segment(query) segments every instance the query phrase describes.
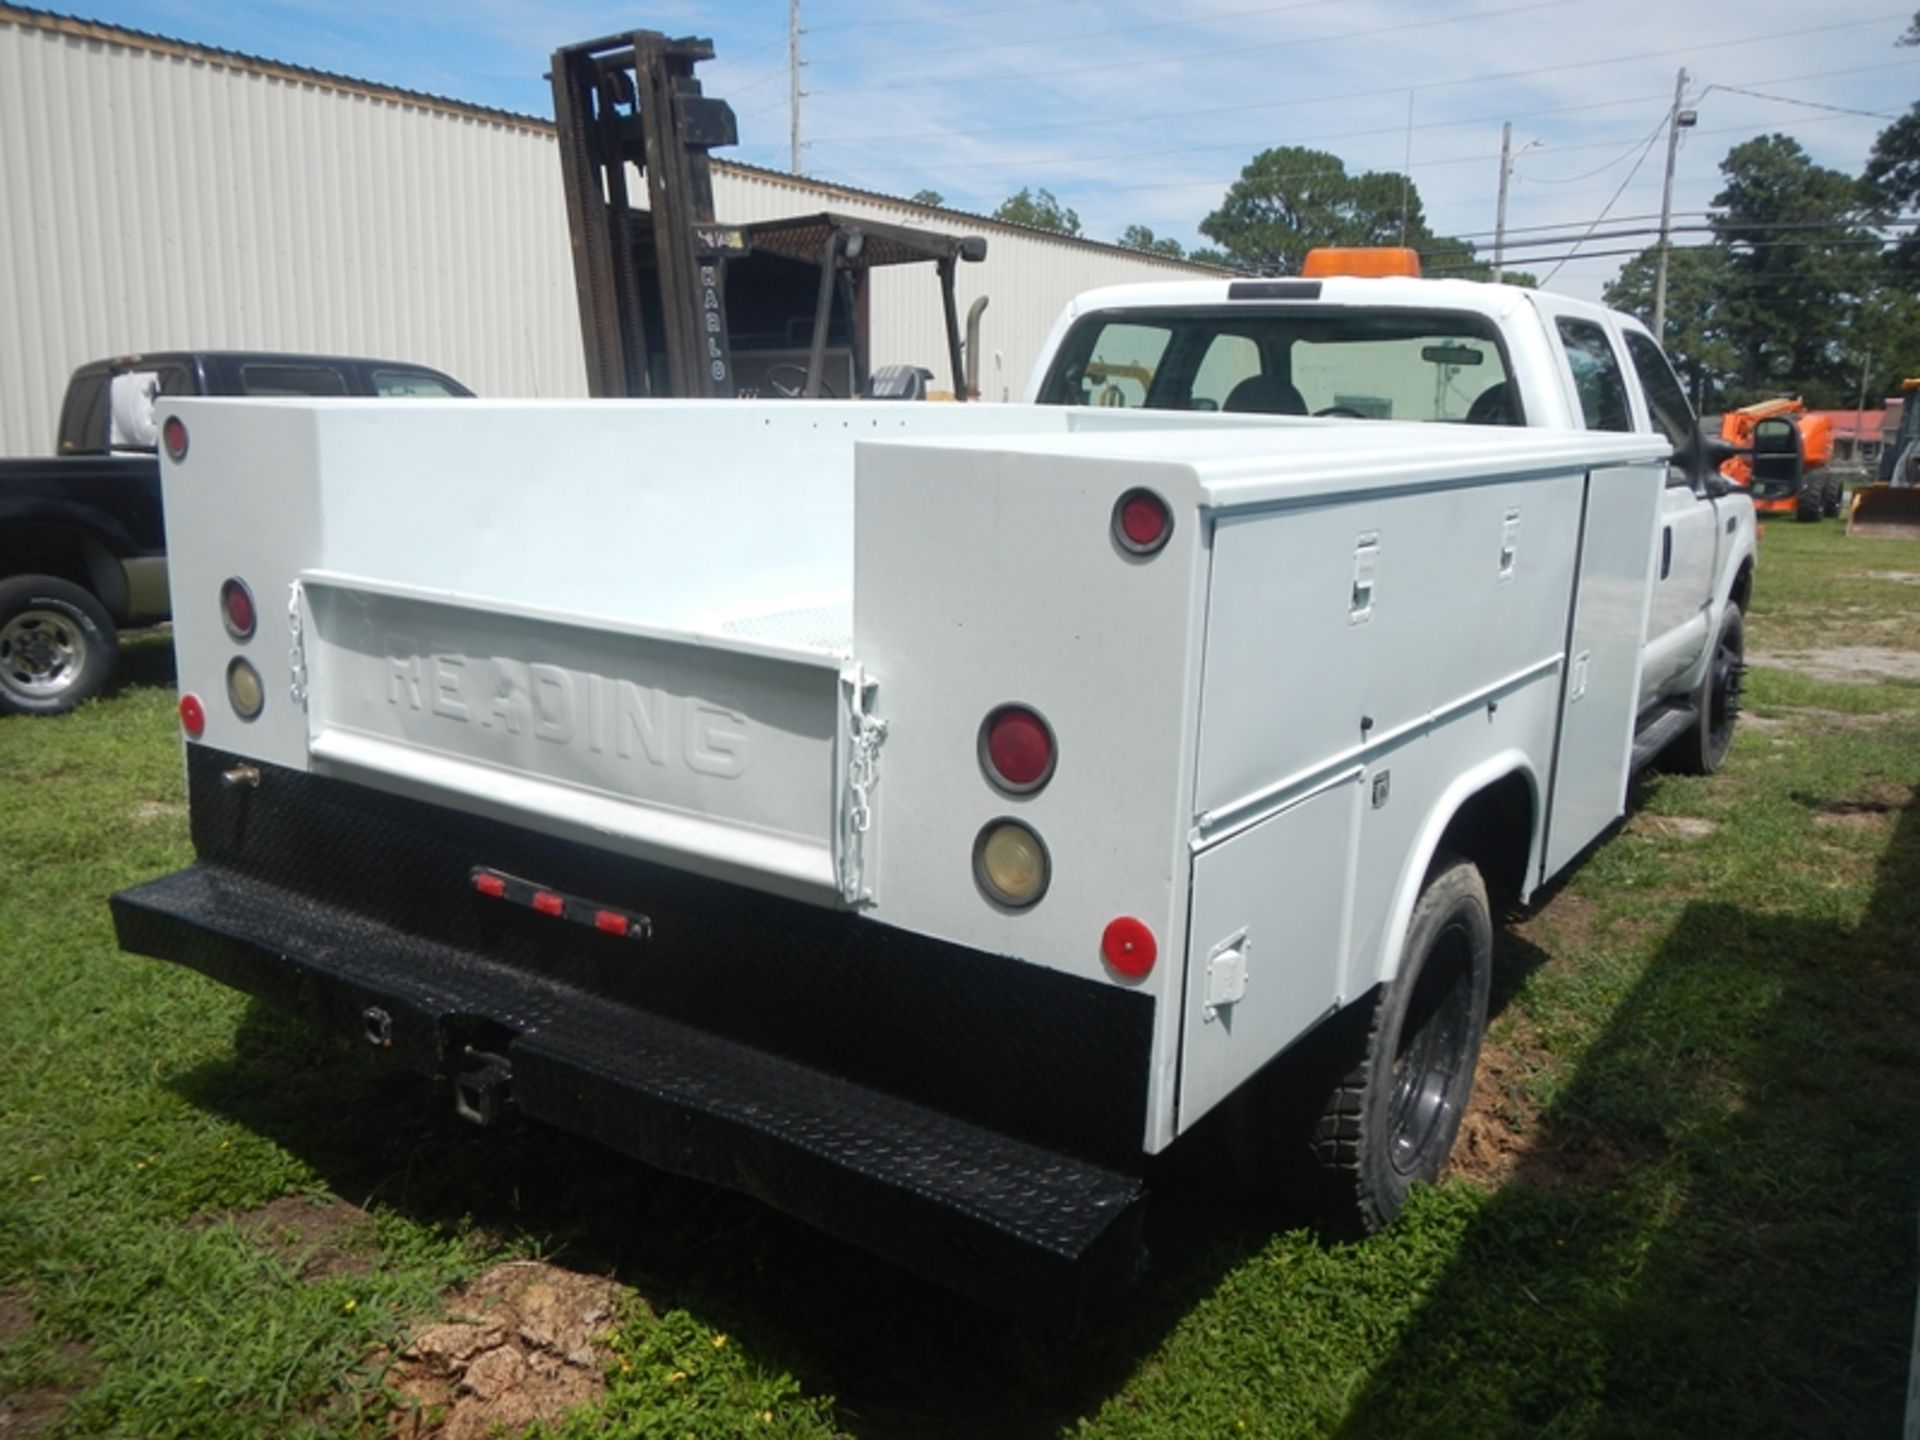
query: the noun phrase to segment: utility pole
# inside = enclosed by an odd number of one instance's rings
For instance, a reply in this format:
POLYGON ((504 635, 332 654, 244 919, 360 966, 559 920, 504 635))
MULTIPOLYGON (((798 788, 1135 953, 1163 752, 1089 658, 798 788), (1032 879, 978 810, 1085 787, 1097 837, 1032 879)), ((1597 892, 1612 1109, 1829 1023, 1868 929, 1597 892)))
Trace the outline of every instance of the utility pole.
POLYGON ((1494 236, 1493 281, 1498 284, 1503 278, 1503 251, 1509 181, 1511 166, 1511 139, 1512 127, 1510 121, 1503 124, 1495 231, 1494 236))
POLYGON ((1678 73, 1673 103, 1668 118, 1668 139, 1657 257, 1653 328, 1655 339, 1664 347, 1666 341, 1664 330, 1668 274, 1672 193, 1679 131, 1696 123, 1697 113, 1681 108, 1688 74, 1683 66, 1678 73))
POLYGON ((789 41, 790 63, 789 105, 790 117, 790 172, 796 176, 803 173, 801 160, 802 144, 800 136, 800 103, 802 96, 800 85, 800 72, 803 62, 800 57, 800 0, 789 0, 789 41))

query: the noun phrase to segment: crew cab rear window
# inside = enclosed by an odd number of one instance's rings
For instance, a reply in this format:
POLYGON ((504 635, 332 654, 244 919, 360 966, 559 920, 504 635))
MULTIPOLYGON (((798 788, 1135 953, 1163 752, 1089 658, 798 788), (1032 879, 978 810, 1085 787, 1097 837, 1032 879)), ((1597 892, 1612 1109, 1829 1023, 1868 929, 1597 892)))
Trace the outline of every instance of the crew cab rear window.
POLYGON ((1562 316, 1556 322, 1588 430, 1632 431, 1633 423, 1625 379, 1605 329, 1594 322, 1562 316))
POLYGON ((266 364, 247 364, 240 367, 240 392, 249 396, 338 396, 348 393, 345 378, 337 371, 321 367, 266 364))
POLYGON ((1469 313, 1350 311, 1334 306, 1253 311, 1240 307, 1088 316, 1069 332, 1039 394, 1042 404, 1277 414, 1326 414, 1402 420, 1522 424, 1506 358, 1493 324, 1469 313))

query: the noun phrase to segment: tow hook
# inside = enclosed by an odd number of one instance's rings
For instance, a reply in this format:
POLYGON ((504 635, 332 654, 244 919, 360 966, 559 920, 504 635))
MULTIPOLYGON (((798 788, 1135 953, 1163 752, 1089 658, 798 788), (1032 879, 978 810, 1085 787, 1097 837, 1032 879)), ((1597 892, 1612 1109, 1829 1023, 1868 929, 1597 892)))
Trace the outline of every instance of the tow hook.
POLYGON ((505 1057, 469 1048, 464 1052, 468 1065, 454 1080, 454 1100, 456 1113, 465 1120, 483 1127, 493 1127, 505 1118, 511 1103, 512 1077, 511 1063, 505 1057))

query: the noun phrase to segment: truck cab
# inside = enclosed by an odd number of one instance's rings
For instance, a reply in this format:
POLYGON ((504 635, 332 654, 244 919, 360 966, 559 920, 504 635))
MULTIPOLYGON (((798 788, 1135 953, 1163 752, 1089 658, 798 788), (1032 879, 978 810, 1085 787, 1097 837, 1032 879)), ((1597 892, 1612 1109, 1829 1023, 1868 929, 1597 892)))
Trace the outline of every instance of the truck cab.
POLYGON ((117 356, 83 364, 71 376, 60 412, 56 457, 0 460, 0 714, 62 714, 104 689, 116 666, 119 627, 159 622, 169 618, 168 575, 154 405, 165 398, 199 396, 417 398, 471 397, 472 392, 445 374, 421 365, 377 359, 238 351, 175 351, 117 356))
POLYGON ((1756 535, 1752 501, 1723 483, 1705 456, 1697 420, 1665 355, 1638 319, 1602 306, 1517 286, 1419 278, 1417 272, 1362 276, 1336 272, 1380 252, 1314 252, 1301 278, 1199 281, 1110 287, 1078 296, 1060 316, 1029 382, 1027 399, 1045 405, 1303 417, 1324 422, 1477 425, 1661 435, 1673 447, 1674 461, 1661 499, 1656 579, 1646 619, 1640 682, 1642 729, 1635 748, 1642 761, 1679 742, 1709 770, 1723 759, 1738 701, 1740 620, 1751 584, 1756 535))

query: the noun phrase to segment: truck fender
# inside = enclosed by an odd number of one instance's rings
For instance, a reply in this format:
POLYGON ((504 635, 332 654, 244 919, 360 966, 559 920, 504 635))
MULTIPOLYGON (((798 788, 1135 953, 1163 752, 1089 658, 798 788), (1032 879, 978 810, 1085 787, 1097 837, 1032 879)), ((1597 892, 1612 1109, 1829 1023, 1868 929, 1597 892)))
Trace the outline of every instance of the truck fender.
MULTIPOLYGON (((1427 875, 1450 828, 1472 800, 1508 778, 1518 775, 1526 785, 1529 814, 1520 886, 1523 900, 1531 890, 1543 814, 1540 782, 1531 759, 1519 748, 1508 748, 1489 757, 1454 778, 1435 801, 1408 850, 1388 914, 1375 973, 1354 975, 1348 989, 1349 996, 1363 995, 1377 983, 1388 983, 1398 974, 1408 926, 1427 875)), ((1485 857, 1468 852, 1468 857, 1485 867, 1485 857)))

